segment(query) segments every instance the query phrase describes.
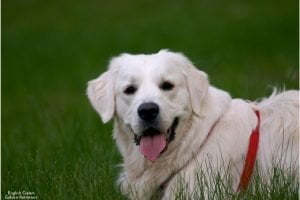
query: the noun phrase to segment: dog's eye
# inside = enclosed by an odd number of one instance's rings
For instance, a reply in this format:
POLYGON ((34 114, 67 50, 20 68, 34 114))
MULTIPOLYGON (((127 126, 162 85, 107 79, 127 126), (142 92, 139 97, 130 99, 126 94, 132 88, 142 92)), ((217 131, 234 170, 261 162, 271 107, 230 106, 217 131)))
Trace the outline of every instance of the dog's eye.
POLYGON ((161 89, 165 91, 168 91, 173 89, 174 87, 175 86, 171 83, 167 81, 164 81, 160 86, 161 89))
POLYGON ((125 94, 130 95, 134 94, 136 92, 137 88, 135 86, 131 85, 127 87, 124 91, 125 94))

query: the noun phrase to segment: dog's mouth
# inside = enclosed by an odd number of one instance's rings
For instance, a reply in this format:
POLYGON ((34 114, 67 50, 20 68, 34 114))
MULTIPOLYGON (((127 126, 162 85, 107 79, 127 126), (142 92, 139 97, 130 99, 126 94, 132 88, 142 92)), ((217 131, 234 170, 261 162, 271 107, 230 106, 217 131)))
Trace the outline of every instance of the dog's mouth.
POLYGON ((151 127, 145 130, 141 136, 137 136, 136 134, 134 139, 137 146, 138 144, 139 146, 139 150, 146 158, 152 162, 153 162, 164 152, 165 152, 169 143, 174 140, 176 133, 175 131, 178 124, 179 119, 177 116, 167 131, 167 133, 164 133, 156 129, 151 127))

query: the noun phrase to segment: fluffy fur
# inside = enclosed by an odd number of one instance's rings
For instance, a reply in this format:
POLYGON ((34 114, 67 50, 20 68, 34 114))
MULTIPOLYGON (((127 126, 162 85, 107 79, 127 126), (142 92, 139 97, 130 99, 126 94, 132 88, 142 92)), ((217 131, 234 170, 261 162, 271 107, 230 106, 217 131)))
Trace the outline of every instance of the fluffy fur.
MULTIPOLYGON (((274 94, 270 97, 259 102, 250 102, 240 99, 234 99, 227 93, 210 85, 206 74, 198 69, 182 54, 162 50, 156 54, 148 55, 136 55, 124 54, 112 59, 109 65, 109 69, 96 79, 89 82, 87 92, 92 105, 100 115, 105 124, 114 117, 114 126, 113 135, 121 154, 123 158, 122 171, 119 177, 118 183, 122 192, 132 199, 145 199, 162 190, 162 199, 173 199, 179 178, 187 187, 187 191, 192 192, 197 185, 195 173, 199 170, 203 172, 216 172, 223 176, 230 174, 232 190, 237 189, 248 146, 250 134, 257 124, 257 118, 253 110, 259 110, 261 115, 260 140, 256 165, 260 173, 268 180, 272 168, 275 162, 279 162, 282 169, 289 169, 298 174, 299 111, 299 91, 288 91, 278 94, 274 94), (161 130, 166 132, 175 117, 179 117, 179 123, 176 129, 175 139, 169 143, 167 148, 154 163, 150 162, 139 152, 139 148, 134 142, 134 135, 140 135, 143 127, 137 113, 137 108, 141 103, 150 101, 157 103, 160 109, 159 117, 161 130), (165 80, 174 83, 174 88, 169 91, 164 91, 158 86, 165 80), (136 89, 135 94, 128 95, 123 92, 130 85, 134 85, 136 89)), ((208 184, 213 188, 215 184, 208 184)), ((211 183, 215 180, 207 180, 211 183)))

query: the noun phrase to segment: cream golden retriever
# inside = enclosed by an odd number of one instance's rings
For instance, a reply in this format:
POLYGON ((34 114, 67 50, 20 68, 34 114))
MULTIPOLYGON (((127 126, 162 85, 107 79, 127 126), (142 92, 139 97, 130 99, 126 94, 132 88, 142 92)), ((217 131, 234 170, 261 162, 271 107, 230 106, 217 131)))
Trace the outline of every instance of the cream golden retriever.
POLYGON ((258 129, 259 138, 257 154, 253 156, 256 161, 256 170, 267 180, 270 176, 270 172, 275 162, 280 162, 281 169, 288 169, 298 175, 299 119, 299 91, 288 91, 278 94, 274 92, 272 96, 259 102, 251 102, 240 99, 232 99, 228 93, 210 85, 206 74, 195 67, 183 54, 163 50, 155 54, 147 55, 139 55, 123 54, 112 59, 109 65, 109 69, 96 79, 89 82, 87 90, 88 97, 95 110, 99 113, 104 124, 114 118, 114 126, 113 135, 123 159, 122 168, 118 182, 121 192, 133 199, 148 199, 158 193, 162 199, 174 199, 179 186, 183 186, 187 195, 192 195, 196 191, 202 191, 205 197, 209 199, 209 190, 215 188, 213 172, 221 177, 230 177, 230 187, 235 192, 241 183, 241 178, 245 164, 245 159, 249 147, 250 137, 254 130, 258 129), (199 176, 206 176, 206 181, 208 188, 199 188, 199 176))

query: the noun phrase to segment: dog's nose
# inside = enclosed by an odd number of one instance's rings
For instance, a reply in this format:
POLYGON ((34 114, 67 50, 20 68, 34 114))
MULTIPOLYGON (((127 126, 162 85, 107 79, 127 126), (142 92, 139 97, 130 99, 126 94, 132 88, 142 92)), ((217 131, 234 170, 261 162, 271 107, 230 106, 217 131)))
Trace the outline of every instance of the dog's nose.
POLYGON ((138 108, 138 111, 137 111, 140 118, 146 121, 150 121, 154 120, 157 116, 159 112, 159 106, 156 104, 152 102, 148 102, 150 103, 145 103, 141 104, 138 108))

